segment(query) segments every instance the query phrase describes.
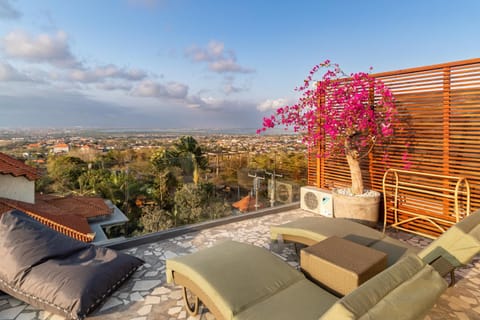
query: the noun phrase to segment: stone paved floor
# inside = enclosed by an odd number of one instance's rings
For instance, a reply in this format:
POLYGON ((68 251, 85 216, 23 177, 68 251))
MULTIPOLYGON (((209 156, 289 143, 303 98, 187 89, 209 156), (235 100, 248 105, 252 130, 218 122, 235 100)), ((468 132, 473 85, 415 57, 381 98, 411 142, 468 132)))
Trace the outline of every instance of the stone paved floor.
MULTIPOLYGON (((96 311, 87 320, 117 320, 121 319, 138 320, 215 319, 207 310, 202 309, 201 314, 195 317, 188 317, 182 306, 182 293, 179 287, 171 285, 165 283, 165 259, 179 255, 187 254, 212 245, 219 240, 228 239, 249 243, 272 250, 277 255, 294 267, 298 266, 298 259, 292 245, 274 245, 270 248, 269 226, 284 223, 303 216, 310 216, 310 213, 299 209, 230 224, 192 233, 156 243, 147 244, 124 251, 144 259, 146 263, 96 311)), ((480 258, 478 255, 470 265, 456 272, 458 282, 456 286, 448 289, 441 297, 437 304, 425 319, 430 320, 457 319, 480 319, 480 258)), ((34 319, 59 320, 64 318, 31 307, 17 300, 4 295, 0 297, 0 319, 30 320, 34 319)), ((410 244, 421 247, 427 245, 430 240, 400 232, 391 232, 390 235, 410 244)))

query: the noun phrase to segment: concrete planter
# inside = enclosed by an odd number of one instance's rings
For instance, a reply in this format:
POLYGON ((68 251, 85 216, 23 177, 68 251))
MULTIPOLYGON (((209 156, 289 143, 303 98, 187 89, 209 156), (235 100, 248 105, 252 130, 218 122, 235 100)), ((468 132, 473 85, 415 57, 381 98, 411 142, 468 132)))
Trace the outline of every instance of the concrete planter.
POLYGON ((347 218, 366 225, 373 226, 378 224, 381 195, 379 192, 370 190, 368 193, 362 195, 356 196, 344 194, 341 189, 334 189, 332 192, 333 197, 334 215, 335 218, 347 218))

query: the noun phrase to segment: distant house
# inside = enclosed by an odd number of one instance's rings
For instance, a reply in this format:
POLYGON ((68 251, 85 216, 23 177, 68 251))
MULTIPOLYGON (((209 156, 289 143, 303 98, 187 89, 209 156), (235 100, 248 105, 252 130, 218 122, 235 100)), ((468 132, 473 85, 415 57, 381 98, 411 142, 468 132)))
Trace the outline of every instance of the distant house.
POLYGON ((55 154, 62 153, 68 153, 70 148, 68 147, 70 146, 64 143, 59 143, 55 145, 54 145, 53 149, 53 153, 55 154))
POLYGON ((93 151, 93 149, 88 145, 83 145, 80 147, 80 151, 83 153, 88 153, 93 151))
POLYGON ((51 195, 44 195, 35 193, 35 181, 38 177, 37 170, 5 154, 0 153, 0 215, 13 209, 21 210, 35 219, 48 226, 75 239, 87 242, 95 242, 104 241, 108 239, 103 230, 114 226, 124 224, 129 220, 120 210, 109 201, 98 197, 91 197, 71 196, 63 197, 51 195))

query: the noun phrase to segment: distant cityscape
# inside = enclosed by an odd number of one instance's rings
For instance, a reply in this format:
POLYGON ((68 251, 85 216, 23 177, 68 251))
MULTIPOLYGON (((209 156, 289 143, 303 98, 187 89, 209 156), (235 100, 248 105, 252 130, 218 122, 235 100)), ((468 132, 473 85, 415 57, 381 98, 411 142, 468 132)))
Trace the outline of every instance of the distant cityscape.
POLYGON ((217 153, 243 153, 247 152, 258 153, 268 153, 280 151, 303 152, 305 148, 299 135, 278 130, 267 135, 255 135, 255 129, 152 129, 148 130, 142 129, 84 129, 68 128, 66 129, 0 129, 0 149, 25 158, 33 158, 46 156, 50 152, 55 152, 55 146, 61 143, 67 144, 70 150, 78 149, 99 151, 153 148, 160 147, 169 147, 179 136, 192 135, 202 146, 204 152, 217 153))

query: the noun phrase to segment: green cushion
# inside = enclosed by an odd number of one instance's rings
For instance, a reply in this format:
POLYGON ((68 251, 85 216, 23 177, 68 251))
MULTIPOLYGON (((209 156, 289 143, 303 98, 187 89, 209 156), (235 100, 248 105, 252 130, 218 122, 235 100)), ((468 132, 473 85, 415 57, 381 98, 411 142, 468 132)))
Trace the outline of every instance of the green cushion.
POLYGON ((310 217, 306 217, 278 226, 271 227, 271 238, 275 240, 281 235, 290 235, 304 237, 319 242, 329 237, 334 236, 340 237, 362 245, 370 247, 387 254, 387 265, 390 266, 404 256, 411 253, 417 253, 420 249, 408 245, 398 240, 389 237, 379 231, 364 225, 349 220, 338 218, 310 217))
POLYGON ((441 256, 448 260, 452 266, 457 267, 469 263, 474 256, 480 252, 480 210, 478 210, 453 226, 418 254, 420 257, 424 259, 425 262, 429 263, 441 256))
POLYGON ((447 287, 446 281, 430 266, 425 264, 421 259, 414 255, 408 255, 392 266, 366 282, 353 292, 341 299, 319 319, 324 320, 360 319, 364 320, 383 319, 421 319, 429 310, 447 287))
POLYGON ((319 242, 331 236, 345 237, 352 234, 357 236, 358 238, 356 242, 363 245, 367 245, 384 237, 382 233, 369 227, 349 220, 339 218, 306 217, 278 226, 272 226, 270 229, 272 240, 277 240, 280 235, 286 234, 305 237, 319 242))
POLYGON ((234 317, 235 320, 249 320, 256 319, 261 320, 270 319, 281 320, 304 319, 317 319, 336 302, 338 298, 309 281, 305 279, 296 283, 272 296, 252 306, 234 317))
POLYGON ((167 270, 167 281, 172 282, 171 272, 175 271, 187 276, 207 293, 213 300, 225 319, 229 319, 258 302, 266 299, 276 293, 296 283, 305 279, 302 273, 294 269, 265 249, 246 244, 231 241, 227 241, 213 247, 188 255, 167 260, 166 264, 167 270))

